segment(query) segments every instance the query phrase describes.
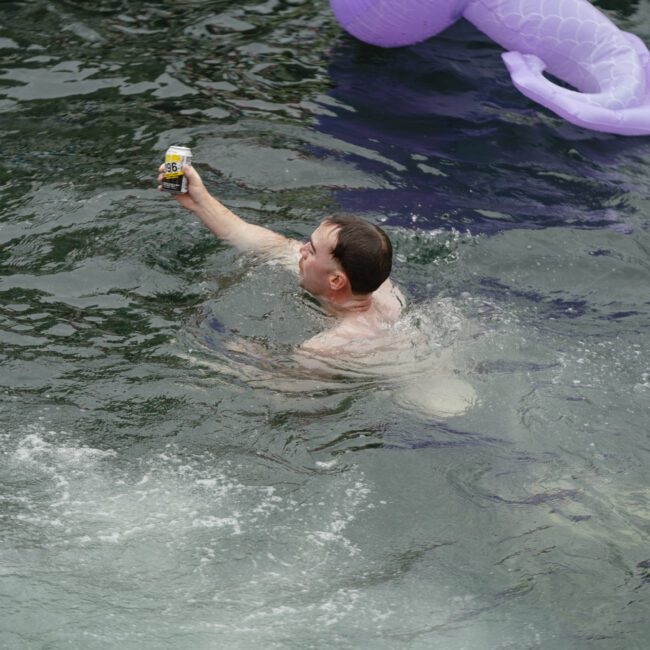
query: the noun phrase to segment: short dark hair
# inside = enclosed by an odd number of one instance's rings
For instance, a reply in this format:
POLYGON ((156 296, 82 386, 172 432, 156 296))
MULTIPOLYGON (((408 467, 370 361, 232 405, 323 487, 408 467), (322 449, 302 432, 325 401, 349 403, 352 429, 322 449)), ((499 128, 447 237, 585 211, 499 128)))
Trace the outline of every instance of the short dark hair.
POLYGON ((392 245, 386 233, 380 228, 355 215, 341 214, 335 214, 326 218, 325 222, 337 227, 337 243, 332 252, 332 256, 338 261, 348 277, 352 292, 356 294, 367 294, 376 290, 389 277, 392 266, 392 245))

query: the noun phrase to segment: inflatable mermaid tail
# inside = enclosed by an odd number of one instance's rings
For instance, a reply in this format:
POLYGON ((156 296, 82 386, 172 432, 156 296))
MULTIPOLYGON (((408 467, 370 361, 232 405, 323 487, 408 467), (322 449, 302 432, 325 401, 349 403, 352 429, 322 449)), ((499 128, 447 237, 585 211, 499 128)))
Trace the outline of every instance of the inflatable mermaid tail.
POLYGON ((393 0, 331 0, 333 9, 343 27, 355 36, 367 42, 386 47, 411 44, 435 35, 463 16, 507 50, 503 57, 514 84, 521 92, 574 124, 595 130, 626 135, 650 135, 650 53, 639 37, 621 31, 586 0, 403 0, 398 3, 393 0), (543 75, 545 70, 578 90, 569 90, 554 83, 543 75))
POLYGON ((585 0, 470 0, 463 11, 463 16, 509 51, 502 56, 514 84, 523 94, 575 124, 591 129, 626 135, 650 134, 650 96, 648 92, 648 63, 650 56, 646 47, 637 37, 620 31, 613 23, 585 0), (578 91, 566 89, 554 83, 543 75, 544 70, 574 86, 578 91))

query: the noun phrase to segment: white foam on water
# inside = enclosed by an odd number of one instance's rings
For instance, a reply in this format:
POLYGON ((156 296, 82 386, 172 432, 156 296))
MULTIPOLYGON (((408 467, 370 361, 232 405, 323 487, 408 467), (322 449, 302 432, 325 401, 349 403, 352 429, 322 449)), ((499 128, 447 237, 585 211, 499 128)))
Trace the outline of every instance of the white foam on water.
POLYGON ((73 482, 93 471, 92 468, 115 456, 115 452, 111 450, 101 450, 82 445, 70 444, 67 435, 35 425, 25 427, 23 436, 12 445, 8 435, 5 447, 5 466, 12 483, 18 482, 20 489, 11 496, 22 505, 19 512, 15 514, 16 520, 34 525, 66 529, 66 511, 74 495, 73 482))
POLYGON ((39 544, 54 549, 75 549, 83 554, 85 549, 93 556, 107 546, 122 547, 122 558, 135 564, 156 558, 159 570, 164 571, 179 560, 175 553, 180 550, 186 566, 182 571, 204 575, 207 565, 242 556, 242 547, 248 572, 256 565, 262 570, 250 573, 247 579, 264 581, 275 569, 290 566, 299 572, 313 572, 338 557, 352 557, 360 551, 345 532, 360 512, 372 506, 369 502, 371 491, 362 476, 316 475, 315 480, 321 484, 317 499, 310 491, 303 496, 292 487, 246 484, 236 478, 240 468, 231 462, 221 460, 208 453, 188 458, 174 446, 132 462, 125 462, 115 451, 95 449, 76 443, 69 434, 29 426, 11 451, 8 465, 13 476, 21 478, 22 488, 13 501, 20 506, 12 516, 16 522, 30 523, 30 537, 37 536, 39 544), (258 547, 250 540, 266 540, 258 547))
POLYGON ((41 528, 45 535, 43 542, 49 545, 84 546, 95 544, 117 544, 129 541, 141 542, 158 533, 168 540, 197 527, 228 528, 237 535, 245 518, 237 506, 237 500, 248 489, 218 469, 186 464, 170 449, 134 463, 125 463, 115 451, 95 449, 74 442, 72 436, 63 432, 50 431, 36 427, 28 427, 9 455, 8 468, 14 480, 21 478, 21 490, 17 497, 22 500, 23 507, 15 516, 17 521, 28 522, 41 528), (46 528, 63 528, 60 535, 47 536, 46 528))
MULTIPOLYGON (((11 572, 26 576, 30 597, 39 599, 67 630, 80 630, 75 638, 107 639, 128 645, 140 638, 154 638, 164 630, 193 637, 220 639, 235 648, 241 643, 282 640, 290 629, 334 628, 342 622, 352 621, 361 601, 361 591, 340 584, 340 573, 353 567, 361 552, 352 528, 361 514, 374 508, 371 486, 358 469, 342 473, 323 472, 297 476, 295 481, 270 485, 244 479, 251 471, 250 460, 241 465, 206 452, 190 455, 174 445, 131 459, 116 451, 90 448, 68 433, 34 426, 12 435, 5 469, 20 480, 20 492, 3 524, 14 533, 0 545, 0 563, 13 567, 11 572)), ((21 604, 25 590, 15 594, 19 607, 29 607, 27 601, 21 604)), ((20 630, 21 620, 12 618, 11 627, 20 630)))
MULTIPOLYGON (((32 428, 14 446, 12 465, 19 473, 40 475, 39 498, 30 501, 31 512, 42 533, 39 544, 50 549, 42 561, 55 560, 46 580, 58 579, 65 603, 80 604, 71 594, 77 593, 88 602, 118 602, 120 607, 106 606, 114 618, 93 629, 93 633, 120 628, 120 639, 135 640, 137 630, 169 628, 187 634, 216 635, 232 647, 244 647, 251 642, 280 643, 292 629, 307 640, 313 628, 337 633, 359 630, 359 616, 363 617, 362 632, 372 636, 372 628, 401 629, 390 594, 374 586, 372 577, 366 587, 363 567, 368 555, 359 520, 375 509, 387 506, 385 500, 373 499, 374 487, 359 468, 297 476, 294 482, 265 486, 244 478, 251 467, 215 457, 211 452, 189 455, 174 444, 129 461, 115 451, 94 450, 78 442, 68 433, 32 428), (56 491, 43 497, 42 486, 65 485, 66 498, 56 491), (146 614, 152 603, 166 602, 165 611, 146 614), (97 595, 88 594, 88 585, 96 585, 97 595)), ((446 609, 443 594, 435 604, 435 620, 444 626, 456 611, 467 607, 461 602, 446 609)), ((40 566, 24 564, 23 570, 39 572, 40 566)), ((418 578, 407 574, 417 590, 421 588, 418 578)), ((32 585, 40 589, 37 575, 32 585)), ((415 619, 424 616, 418 608, 415 619)), ((323 464, 332 469, 333 460, 323 464)))
POLYGON ((222 517, 208 516, 201 519, 197 519, 193 520, 192 525, 193 527, 214 528, 219 528, 230 527, 234 535, 240 535, 242 532, 240 521, 238 517, 239 513, 234 513, 234 516, 230 517, 222 517))
MULTIPOLYGON (((40 463, 43 458, 48 456, 58 464, 65 465, 79 465, 83 463, 91 463, 95 460, 116 455, 113 450, 101 450, 83 446, 75 446, 57 445, 45 440, 42 436, 45 432, 26 434, 13 453, 14 459, 20 462, 29 462, 40 463)), ((45 435, 57 437, 57 432, 50 430, 45 435)))

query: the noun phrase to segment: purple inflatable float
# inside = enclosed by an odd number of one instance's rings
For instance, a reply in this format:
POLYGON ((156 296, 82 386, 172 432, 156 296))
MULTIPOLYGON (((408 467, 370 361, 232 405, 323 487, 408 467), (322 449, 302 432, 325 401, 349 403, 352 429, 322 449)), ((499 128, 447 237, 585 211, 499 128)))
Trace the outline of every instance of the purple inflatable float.
POLYGON ((507 50, 502 56, 514 84, 523 94, 573 123, 589 129, 624 135, 650 135, 650 55, 644 43, 635 35, 623 32, 586 0, 329 0, 340 25, 352 35, 366 42, 384 47, 411 45, 443 31, 462 16, 507 50), (554 83, 542 74, 545 70, 578 90, 569 90, 554 83))

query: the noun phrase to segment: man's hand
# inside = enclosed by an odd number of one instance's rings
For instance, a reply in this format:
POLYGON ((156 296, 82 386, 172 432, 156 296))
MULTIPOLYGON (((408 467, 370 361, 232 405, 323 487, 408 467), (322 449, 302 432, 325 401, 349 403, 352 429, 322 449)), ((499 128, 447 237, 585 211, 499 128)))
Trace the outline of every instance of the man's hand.
MULTIPOLYGON (((188 193, 174 193, 172 194, 176 201, 185 208, 195 213, 201 209, 206 203, 210 196, 201 179, 197 171, 190 165, 186 165, 183 169, 188 185, 188 193)), ((165 191, 162 186, 162 182, 164 174, 164 164, 159 167, 158 184, 159 191, 165 191)))

